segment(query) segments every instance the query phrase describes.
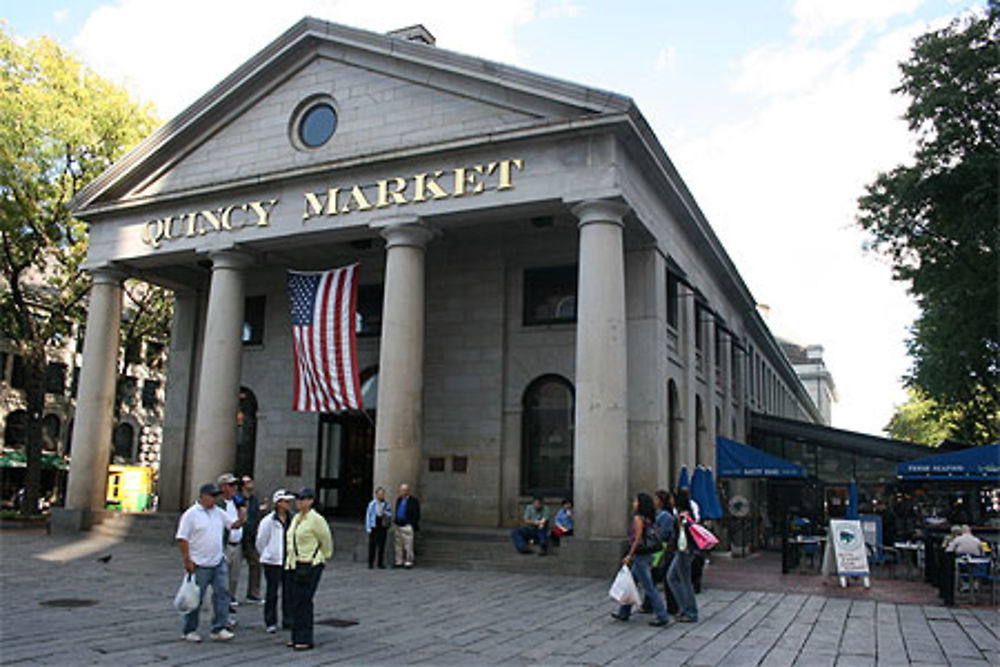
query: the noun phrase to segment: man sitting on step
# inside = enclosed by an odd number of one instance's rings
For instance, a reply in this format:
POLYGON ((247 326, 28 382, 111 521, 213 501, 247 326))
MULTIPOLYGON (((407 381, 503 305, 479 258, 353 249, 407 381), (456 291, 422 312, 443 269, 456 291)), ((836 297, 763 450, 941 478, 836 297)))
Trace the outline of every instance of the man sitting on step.
POLYGON ((548 508, 544 504, 542 498, 536 496, 531 503, 526 506, 520 526, 512 531, 511 536, 515 546, 521 554, 528 554, 533 553, 529 545, 534 540, 539 546, 539 556, 547 555, 548 508))

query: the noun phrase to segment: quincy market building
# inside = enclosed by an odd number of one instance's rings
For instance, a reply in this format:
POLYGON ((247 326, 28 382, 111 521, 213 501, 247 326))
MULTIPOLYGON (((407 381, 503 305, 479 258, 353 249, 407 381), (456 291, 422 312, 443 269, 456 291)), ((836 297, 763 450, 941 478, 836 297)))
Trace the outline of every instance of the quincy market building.
POLYGON ((512 525, 530 496, 575 497, 579 535, 594 543, 623 534, 629 495, 671 485, 681 465, 714 464, 716 434, 745 441, 750 411, 820 423, 821 417, 755 308, 755 300, 632 99, 436 48, 422 26, 382 35, 307 18, 299 22, 85 188, 73 202, 74 213, 91 225, 87 267, 94 279, 85 343, 66 515, 86 528, 103 506, 123 278, 136 277, 172 289, 175 300, 159 484, 160 510, 178 511, 194 500, 198 486, 225 471, 254 474, 262 491, 315 485, 326 510, 359 518, 374 486, 413 485, 427 520, 481 526, 512 525), (286 270, 327 270, 360 263, 357 354, 367 413, 321 414, 292 411, 293 364, 286 270))

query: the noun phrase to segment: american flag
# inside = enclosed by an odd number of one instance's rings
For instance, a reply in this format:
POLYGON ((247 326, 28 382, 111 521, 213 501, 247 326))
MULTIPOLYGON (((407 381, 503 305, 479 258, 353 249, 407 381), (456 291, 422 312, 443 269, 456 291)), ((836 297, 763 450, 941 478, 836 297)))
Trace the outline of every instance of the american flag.
POLYGON ((332 412, 363 409, 357 364, 356 343, 356 317, 358 264, 323 272, 288 272, 288 287, 293 334, 294 376, 293 410, 315 412, 332 412))

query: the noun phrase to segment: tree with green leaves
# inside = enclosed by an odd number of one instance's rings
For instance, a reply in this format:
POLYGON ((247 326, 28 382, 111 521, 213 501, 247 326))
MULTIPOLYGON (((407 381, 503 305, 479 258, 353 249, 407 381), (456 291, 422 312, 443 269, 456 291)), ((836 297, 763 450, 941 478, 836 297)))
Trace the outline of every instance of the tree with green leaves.
POLYGON ((978 445, 1000 440, 1000 282, 1000 201, 998 195, 1000 148, 1000 1, 990 0, 984 9, 916 39, 910 59, 901 64, 902 83, 895 91, 911 99, 905 116, 911 131, 917 135, 917 148, 912 162, 878 175, 859 200, 859 223, 870 235, 870 247, 891 259, 895 279, 906 282, 920 309, 907 345, 913 363, 905 382, 935 403, 934 420, 944 413, 955 416, 953 438, 978 445))
POLYGON ((911 387, 907 389, 908 401, 896 407, 895 412, 884 430, 890 437, 900 440, 932 446, 937 446, 952 437, 958 415, 943 412, 933 400, 921 394, 918 389, 911 387))
POLYGON ((47 37, 20 43, 0 22, 0 333, 15 342, 24 358, 27 462, 23 512, 37 513, 41 460, 42 426, 49 352, 69 335, 75 322, 83 322, 90 281, 81 267, 88 246, 86 225, 71 217, 66 206, 71 197, 158 124, 150 108, 133 103, 124 89, 101 78, 47 37))

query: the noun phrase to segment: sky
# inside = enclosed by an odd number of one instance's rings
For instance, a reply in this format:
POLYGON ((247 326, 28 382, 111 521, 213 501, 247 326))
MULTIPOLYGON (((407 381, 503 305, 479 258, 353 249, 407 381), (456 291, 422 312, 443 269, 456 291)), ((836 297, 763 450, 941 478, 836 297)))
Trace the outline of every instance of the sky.
POLYGON ((864 250, 865 236, 856 226, 857 199, 878 173, 910 160, 915 141, 901 118, 908 100, 891 92, 899 83, 898 63, 908 57, 914 38, 984 4, 973 0, 723 0, 708 3, 683 0, 508 0, 496 3, 438 0, 281 0, 0 0, 0 15, 19 39, 47 34, 69 48, 98 73, 127 86, 140 100, 154 103, 161 118, 169 119, 305 15, 382 32, 422 22, 436 37, 437 46, 631 96, 652 126, 758 303, 769 305, 771 331, 798 344, 821 344, 840 399, 833 407, 833 426, 879 435, 905 396, 901 379, 910 367, 904 343, 917 311, 903 284, 892 281, 888 261, 864 250))

